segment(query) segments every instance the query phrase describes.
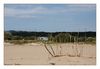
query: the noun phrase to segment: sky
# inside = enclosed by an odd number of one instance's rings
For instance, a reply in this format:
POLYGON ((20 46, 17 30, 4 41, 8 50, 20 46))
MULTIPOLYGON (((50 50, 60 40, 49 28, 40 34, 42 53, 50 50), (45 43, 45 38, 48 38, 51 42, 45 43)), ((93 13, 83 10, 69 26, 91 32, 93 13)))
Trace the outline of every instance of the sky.
POLYGON ((4 27, 6 31, 10 30, 23 31, 36 31, 53 32, 69 32, 86 31, 96 31, 96 5, 94 4, 5 4, 4 7, 4 27))

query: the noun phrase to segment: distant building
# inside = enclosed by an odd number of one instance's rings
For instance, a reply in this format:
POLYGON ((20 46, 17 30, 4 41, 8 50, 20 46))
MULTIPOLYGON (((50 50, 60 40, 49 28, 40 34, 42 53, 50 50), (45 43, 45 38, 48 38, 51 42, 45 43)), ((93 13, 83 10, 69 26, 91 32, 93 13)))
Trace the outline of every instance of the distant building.
POLYGON ((43 40, 47 41, 48 39, 48 37, 38 37, 38 40, 43 40))

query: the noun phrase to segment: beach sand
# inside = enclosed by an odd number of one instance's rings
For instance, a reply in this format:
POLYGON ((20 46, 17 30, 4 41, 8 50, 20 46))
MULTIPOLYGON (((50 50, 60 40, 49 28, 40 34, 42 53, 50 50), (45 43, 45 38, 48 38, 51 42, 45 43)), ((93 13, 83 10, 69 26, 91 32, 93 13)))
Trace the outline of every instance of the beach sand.
POLYGON ((90 44, 75 44, 69 43, 55 44, 51 44, 46 46, 50 49, 50 45, 52 46, 54 50, 56 55, 62 55, 58 57, 52 57, 48 52, 43 45, 44 44, 32 43, 20 45, 17 45, 8 43, 4 43, 4 65, 96 65, 96 45, 92 44, 94 45, 90 44), (79 56, 75 56, 78 54, 80 54, 79 56))

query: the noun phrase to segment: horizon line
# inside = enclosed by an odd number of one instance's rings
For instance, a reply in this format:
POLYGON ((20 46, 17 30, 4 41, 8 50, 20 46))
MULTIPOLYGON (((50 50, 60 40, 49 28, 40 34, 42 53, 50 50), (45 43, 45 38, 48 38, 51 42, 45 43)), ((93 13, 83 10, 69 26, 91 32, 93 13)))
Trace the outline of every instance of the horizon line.
POLYGON ((6 31, 15 31, 20 32, 18 31, 27 32, 97 32, 95 31, 88 31, 90 30, 86 31, 34 31, 22 30, 3 30, 6 31))

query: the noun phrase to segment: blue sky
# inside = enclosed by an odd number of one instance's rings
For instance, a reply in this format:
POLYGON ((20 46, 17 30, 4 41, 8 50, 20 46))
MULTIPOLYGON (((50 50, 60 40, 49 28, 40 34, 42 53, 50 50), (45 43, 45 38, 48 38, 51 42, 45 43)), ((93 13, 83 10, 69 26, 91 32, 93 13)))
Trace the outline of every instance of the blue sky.
POLYGON ((65 31, 69 32, 78 31, 96 31, 96 5, 94 4, 5 4, 4 7, 4 18, 5 26, 5 30, 9 30, 26 31, 41 31, 50 32, 65 31))

